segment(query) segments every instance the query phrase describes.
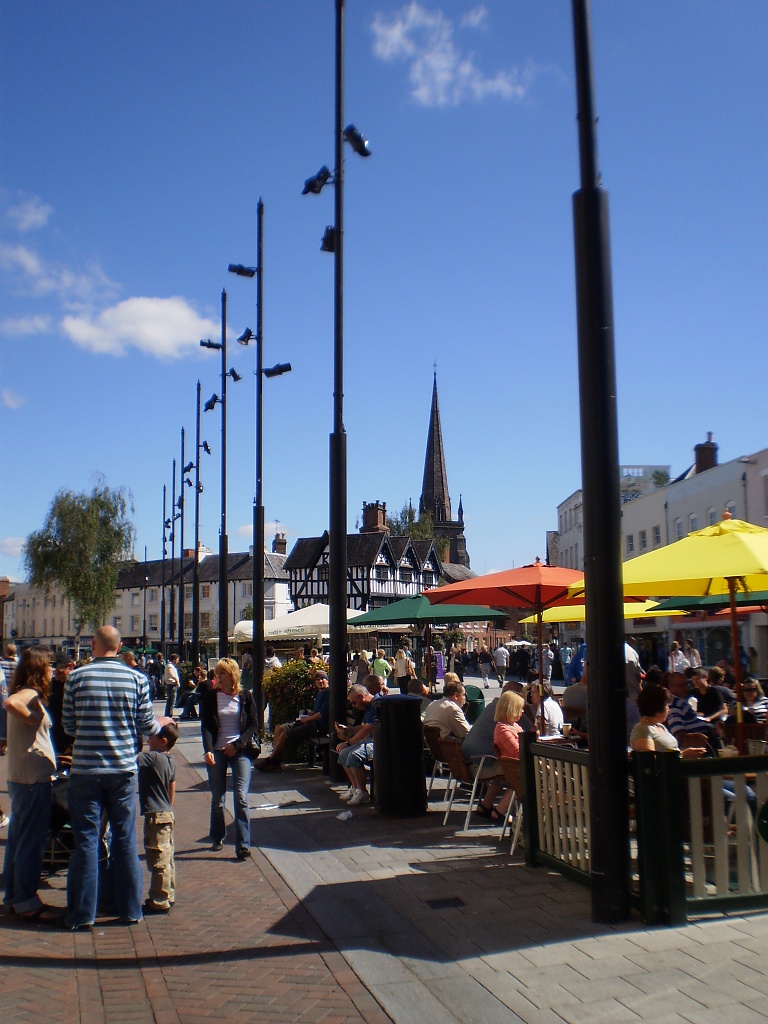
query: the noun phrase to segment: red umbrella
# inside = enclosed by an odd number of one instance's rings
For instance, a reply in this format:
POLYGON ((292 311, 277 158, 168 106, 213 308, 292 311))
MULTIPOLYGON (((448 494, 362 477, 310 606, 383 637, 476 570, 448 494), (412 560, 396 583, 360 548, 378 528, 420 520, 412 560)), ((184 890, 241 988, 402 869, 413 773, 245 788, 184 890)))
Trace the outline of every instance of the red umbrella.
POLYGON ((568 587, 584 577, 581 571, 543 564, 538 557, 533 564, 476 577, 426 591, 425 595, 431 604, 456 604, 461 603, 500 608, 516 607, 529 609, 537 614, 537 645, 540 683, 543 677, 542 672, 543 631, 541 615, 547 608, 578 603, 576 599, 568 597, 568 587))

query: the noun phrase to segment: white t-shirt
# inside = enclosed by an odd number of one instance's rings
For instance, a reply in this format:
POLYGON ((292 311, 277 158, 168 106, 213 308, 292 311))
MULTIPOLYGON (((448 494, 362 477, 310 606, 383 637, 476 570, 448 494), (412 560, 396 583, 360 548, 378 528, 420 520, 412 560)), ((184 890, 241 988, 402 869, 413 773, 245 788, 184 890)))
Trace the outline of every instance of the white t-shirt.
POLYGON ((213 749, 221 750, 229 744, 237 741, 240 735, 240 702, 237 696, 231 696, 217 690, 217 701, 219 728, 216 740, 213 749))
POLYGON ((174 663, 167 662, 164 671, 164 682, 166 687, 177 687, 180 685, 180 681, 178 671, 174 663))

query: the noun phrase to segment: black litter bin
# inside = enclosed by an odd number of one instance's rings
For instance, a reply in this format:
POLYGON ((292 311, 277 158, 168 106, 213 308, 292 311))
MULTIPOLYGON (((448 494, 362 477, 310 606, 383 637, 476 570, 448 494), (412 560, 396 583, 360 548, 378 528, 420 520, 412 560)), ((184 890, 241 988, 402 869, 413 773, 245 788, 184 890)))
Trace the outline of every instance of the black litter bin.
POLYGON ((417 816, 427 812, 426 783, 423 760, 423 735, 420 715, 421 698, 411 695, 394 694, 376 699, 378 719, 374 726, 374 799, 377 810, 383 813, 401 816, 417 816))

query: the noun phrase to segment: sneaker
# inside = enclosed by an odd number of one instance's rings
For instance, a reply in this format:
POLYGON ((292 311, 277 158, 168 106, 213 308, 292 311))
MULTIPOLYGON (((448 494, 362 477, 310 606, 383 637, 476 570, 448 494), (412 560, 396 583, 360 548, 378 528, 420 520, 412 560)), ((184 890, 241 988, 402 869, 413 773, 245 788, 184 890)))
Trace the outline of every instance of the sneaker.
POLYGON ((213 852, 221 852, 224 846, 223 841, 214 841, 209 849, 213 852))
POLYGON ((350 786, 338 795, 342 801, 348 801, 355 795, 356 791, 355 787, 350 786))
POLYGON ((242 846, 237 849, 236 854, 238 860, 243 861, 251 857, 251 853, 249 847, 242 846))
POLYGON ((0 812, 0 828, 7 827, 10 823, 10 816, 5 815, 3 812, 0 812))
POLYGON ((162 907, 148 901, 145 901, 142 907, 144 915, 165 915, 169 914, 173 904, 171 904, 167 907, 162 907))
POLYGON ((348 802, 348 806, 357 806, 371 802, 368 792, 365 790, 355 790, 354 794, 348 802))

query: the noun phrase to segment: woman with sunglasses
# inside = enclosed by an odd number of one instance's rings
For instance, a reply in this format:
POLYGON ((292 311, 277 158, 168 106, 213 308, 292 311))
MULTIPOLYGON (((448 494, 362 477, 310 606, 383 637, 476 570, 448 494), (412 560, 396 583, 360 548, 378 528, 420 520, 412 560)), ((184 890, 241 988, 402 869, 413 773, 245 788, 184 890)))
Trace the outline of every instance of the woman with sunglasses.
MULTIPOLYGON (((758 680, 753 677, 747 677, 742 685, 742 691, 743 697, 742 708, 745 713, 744 721, 754 723, 764 723, 768 717, 768 701, 758 680)), ((735 716, 737 712, 737 705, 735 701, 730 707, 729 711, 730 715, 735 716)))
POLYGON ((240 668, 233 658, 224 658, 217 662, 214 671, 214 688, 201 690, 200 711, 202 736, 211 794, 210 835, 213 852, 222 851, 226 832, 224 816, 228 770, 232 776, 235 828, 235 846, 237 858, 242 861, 250 856, 250 820, 248 810, 248 796, 251 774, 252 760, 259 752, 256 706, 251 692, 242 689, 240 682, 240 668))

